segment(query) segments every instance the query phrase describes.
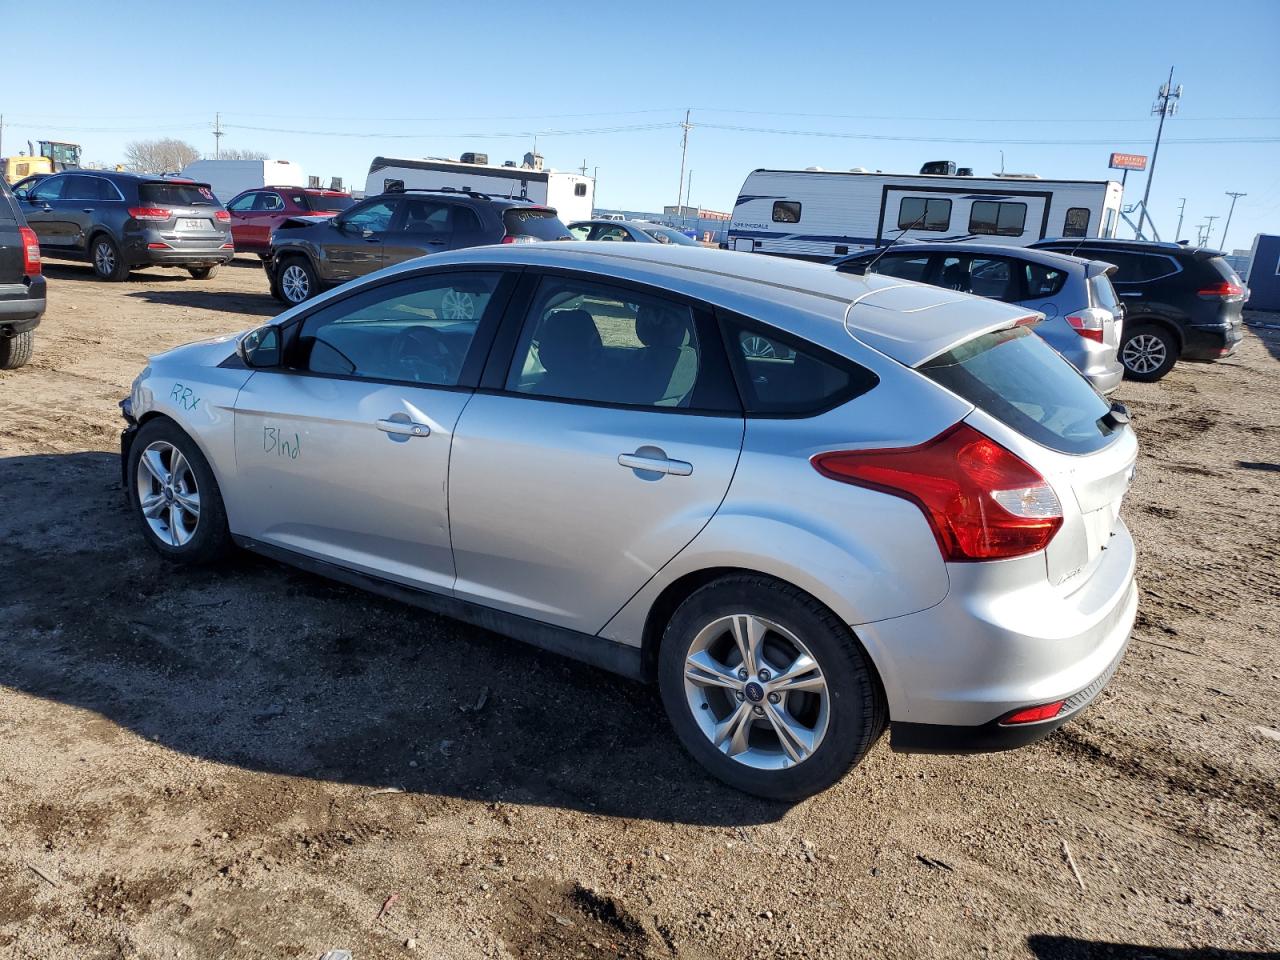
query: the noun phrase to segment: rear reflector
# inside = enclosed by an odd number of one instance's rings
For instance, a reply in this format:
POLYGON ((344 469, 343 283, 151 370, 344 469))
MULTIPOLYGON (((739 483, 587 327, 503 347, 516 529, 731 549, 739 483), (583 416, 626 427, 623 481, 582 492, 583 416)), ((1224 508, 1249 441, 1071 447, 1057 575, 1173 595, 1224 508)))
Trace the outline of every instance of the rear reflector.
POLYGON ((833 479, 887 493, 914 502, 926 516, 945 560, 959 563, 1020 557, 1044 549, 1060 529, 1063 519, 1061 505, 1052 487, 1036 470, 1013 453, 962 421, 920 446, 895 449, 842 451, 820 454, 811 459, 815 469, 833 479))
POLYGON ((25 226, 18 229, 23 250, 24 268, 24 274, 28 276, 40 275, 42 271, 42 261, 38 238, 33 230, 25 226))
POLYGON ((169 209, 150 207, 131 207, 128 212, 133 219, 141 221, 167 221, 172 218, 172 213, 169 209))
POLYGON ((1065 703, 1065 699, 1038 706, 1022 709, 1009 714, 1002 718, 998 723, 1003 726, 1031 723, 1052 719, 1060 713, 1065 703))
POLYGON ((173 249, 169 244, 161 242, 149 242, 147 247, 152 250, 156 250, 173 249))
POLYGON ((221 246, 221 249, 234 249, 233 243, 229 242, 225 243, 221 246))
POLYGON ((1243 296, 1244 288, 1239 284, 1229 281, 1224 281, 1209 287, 1203 288, 1197 291, 1198 296, 1205 299, 1227 298, 1243 296))
POLYGON ((1065 317, 1069 325, 1082 337, 1102 343, 1104 338, 1103 323, 1099 317, 1091 315, 1071 314, 1065 317))

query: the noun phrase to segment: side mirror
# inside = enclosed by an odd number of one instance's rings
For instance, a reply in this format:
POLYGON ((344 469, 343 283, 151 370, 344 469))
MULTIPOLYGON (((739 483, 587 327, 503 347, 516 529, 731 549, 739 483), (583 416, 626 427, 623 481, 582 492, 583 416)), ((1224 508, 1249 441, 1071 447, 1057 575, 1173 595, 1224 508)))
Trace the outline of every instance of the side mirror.
POLYGON ((279 327, 268 324, 252 330, 241 338, 237 345, 237 353, 248 368, 269 368, 279 366, 281 362, 281 337, 279 327))

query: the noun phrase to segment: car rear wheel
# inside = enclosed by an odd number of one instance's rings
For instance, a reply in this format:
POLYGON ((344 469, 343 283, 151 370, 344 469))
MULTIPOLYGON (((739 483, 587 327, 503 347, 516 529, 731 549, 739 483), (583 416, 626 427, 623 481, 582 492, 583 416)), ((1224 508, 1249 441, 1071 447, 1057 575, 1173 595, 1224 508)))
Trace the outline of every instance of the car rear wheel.
POLYGON ((281 263, 277 273, 276 284, 281 299, 286 303, 299 304, 318 294, 318 280, 314 270, 306 260, 294 257, 281 263))
POLYGON ((216 480, 208 463, 193 440, 170 420, 156 419, 144 424, 132 442, 128 464, 131 505, 149 545, 166 558, 188 564, 208 563, 221 557, 229 548, 230 536, 225 512, 216 480))
POLYGON ((202 280, 209 279, 216 275, 218 269, 217 265, 211 265, 207 266, 187 268, 189 273, 193 279, 202 280))
POLYGON ((886 706, 874 671, 850 630, 832 612, 799 589, 764 576, 742 575, 719 579, 697 590, 678 608, 665 631, 659 655, 658 679, 664 705, 683 746, 716 777, 743 791, 771 799, 798 800, 830 787, 866 754, 886 725, 886 706))
POLYGON ((1129 379, 1145 382, 1153 382, 1161 379, 1173 368, 1178 356, 1177 344, 1173 336, 1164 328, 1151 324, 1138 323, 1125 331, 1119 350, 1119 358, 1129 379))
POLYGON ((0 337, 0 369, 16 369, 26 364, 32 356, 34 340, 34 330, 29 330, 11 337, 0 337))
POLYGON ((127 279, 129 272, 128 264, 124 260, 116 243, 108 235, 100 234, 91 243, 91 257, 95 275, 101 280, 117 282, 127 279))

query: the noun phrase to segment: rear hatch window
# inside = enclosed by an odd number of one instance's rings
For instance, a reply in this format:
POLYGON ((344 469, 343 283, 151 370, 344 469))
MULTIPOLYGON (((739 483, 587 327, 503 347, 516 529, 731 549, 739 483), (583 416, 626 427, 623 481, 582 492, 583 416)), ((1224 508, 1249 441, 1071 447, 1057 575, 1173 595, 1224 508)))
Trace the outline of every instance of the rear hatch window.
POLYGON ((981 335, 919 366, 920 372, 1028 438, 1048 448, 1069 454, 1088 454, 1106 447, 1116 434, 1102 419, 1110 410, 1109 404, 1059 355, 1028 327, 1015 327, 981 335))
POLYGON ((571 235, 554 210, 547 208, 510 208, 503 212, 503 221, 507 234, 514 236, 522 236, 548 241, 572 239, 571 235))
POLYGON ((220 206, 208 184, 165 182, 142 183, 139 187, 139 199, 143 206, 220 206))
POLYGON ((314 212, 336 212, 348 209, 356 203, 355 199, 349 196, 335 196, 308 194, 304 194, 302 205, 307 209, 314 212))
POLYGON ((1122 308, 1109 277, 1105 274, 1099 274, 1090 278, 1089 283, 1095 305, 1110 311, 1115 317, 1120 317, 1122 313, 1122 308))

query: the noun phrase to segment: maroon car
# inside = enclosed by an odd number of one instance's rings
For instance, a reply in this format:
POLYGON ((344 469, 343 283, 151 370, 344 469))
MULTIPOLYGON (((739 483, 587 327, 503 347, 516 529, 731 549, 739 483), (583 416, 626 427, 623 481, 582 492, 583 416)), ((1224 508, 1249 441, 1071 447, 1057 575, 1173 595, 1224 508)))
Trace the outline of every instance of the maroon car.
POLYGON ((298 216, 328 217, 351 206, 355 201, 349 194, 339 191, 311 188, 279 186, 270 186, 243 191, 226 205, 231 217, 231 227, 236 251, 265 254, 269 251, 271 232, 284 220, 298 216))

